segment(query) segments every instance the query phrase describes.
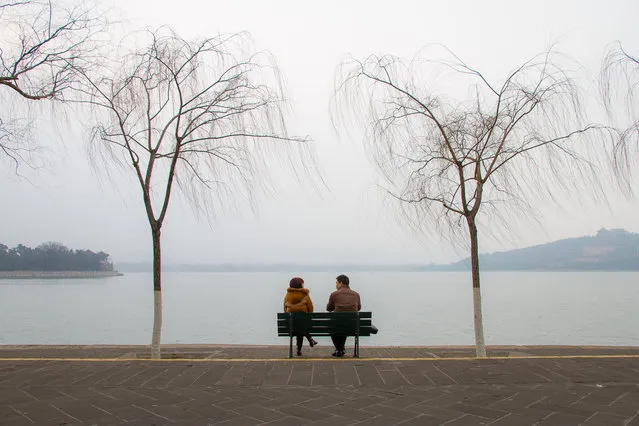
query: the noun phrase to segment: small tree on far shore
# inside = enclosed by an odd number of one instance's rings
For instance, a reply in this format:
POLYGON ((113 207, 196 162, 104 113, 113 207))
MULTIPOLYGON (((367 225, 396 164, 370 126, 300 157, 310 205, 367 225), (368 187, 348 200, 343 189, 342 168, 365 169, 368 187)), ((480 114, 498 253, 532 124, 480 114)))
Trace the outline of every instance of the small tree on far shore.
POLYGON ((391 187, 386 190, 397 200, 413 226, 422 230, 439 230, 461 237, 469 243, 471 265, 476 355, 486 357, 480 284, 479 241, 480 223, 490 223, 503 229, 509 225, 505 218, 514 214, 529 215, 535 210, 529 200, 545 200, 561 188, 584 189, 597 194, 596 159, 590 161, 599 137, 608 137, 607 129, 587 122, 583 112, 578 87, 552 51, 537 55, 516 68, 496 83, 445 49, 448 59, 442 60, 421 56, 407 65, 394 56, 370 56, 362 60, 350 60, 343 65, 337 80, 335 111, 339 120, 351 124, 345 117, 353 117, 361 126, 376 164, 391 187), (469 88, 459 101, 446 93, 461 88, 469 88))
POLYGON ((301 146, 306 140, 288 135, 282 110, 283 96, 277 69, 270 61, 269 54, 249 51, 247 34, 237 34, 194 41, 184 40, 166 27, 147 34, 151 39, 147 46, 121 59, 113 75, 96 77, 86 75, 88 104, 96 110, 97 120, 92 137, 116 161, 131 168, 139 185, 152 237, 153 261, 154 318, 152 340, 152 358, 159 358, 162 320, 161 230, 166 219, 172 194, 179 188, 197 208, 208 202, 223 205, 239 193, 251 197, 253 189, 261 183, 254 180, 256 172, 272 166, 270 153, 274 147, 301 146))

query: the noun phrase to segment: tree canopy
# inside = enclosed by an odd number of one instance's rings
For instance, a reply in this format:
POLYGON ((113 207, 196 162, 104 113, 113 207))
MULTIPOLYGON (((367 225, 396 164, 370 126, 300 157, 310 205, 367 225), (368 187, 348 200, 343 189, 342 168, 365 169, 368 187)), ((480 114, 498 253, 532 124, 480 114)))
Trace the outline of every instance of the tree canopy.
POLYGON ((109 259, 109 255, 103 251, 95 252, 88 250, 77 249, 77 250, 70 249, 58 242, 46 242, 34 248, 19 244, 13 249, 4 244, 0 243, 0 271, 26 270, 33 271, 113 271, 113 265, 109 259))

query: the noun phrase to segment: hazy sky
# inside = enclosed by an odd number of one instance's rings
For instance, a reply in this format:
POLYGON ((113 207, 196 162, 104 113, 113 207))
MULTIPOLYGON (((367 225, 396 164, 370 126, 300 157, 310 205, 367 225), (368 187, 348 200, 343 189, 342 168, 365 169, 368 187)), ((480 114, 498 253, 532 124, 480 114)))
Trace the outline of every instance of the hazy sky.
MULTIPOLYGON (((379 179, 359 139, 336 133, 330 121, 329 104, 333 91, 336 68, 347 55, 361 57, 373 53, 390 53, 410 60, 423 45, 440 42, 487 75, 498 78, 528 58, 559 41, 558 49, 579 60, 593 74, 598 70, 607 44, 619 39, 629 52, 639 52, 636 24, 639 13, 639 2, 629 1, 432 1, 324 1, 316 3, 296 1, 215 1, 117 0, 116 5, 132 27, 171 25, 184 38, 248 30, 258 49, 267 49, 275 56, 284 76, 291 109, 289 124, 292 134, 309 135, 314 141, 316 153, 328 190, 287 178, 274 181, 275 191, 260 198, 256 213, 240 202, 236 209, 219 215, 214 221, 199 220, 179 198, 174 199, 163 229, 164 262, 297 262, 314 263, 339 262, 390 263, 419 262, 448 262, 467 256, 463 249, 456 249, 436 235, 418 237, 396 221, 392 202, 377 189, 379 179)), ((50 148, 49 168, 36 172, 24 171, 31 179, 17 178, 4 161, 0 173, 0 241, 10 246, 20 243, 34 246, 53 239, 73 248, 101 249, 109 253, 115 261, 150 261, 151 240, 139 190, 131 176, 117 172, 113 180, 95 172, 86 160, 83 133, 72 123, 58 123, 56 133, 44 123, 38 137, 50 148)), ((636 214, 639 202, 612 193, 609 206, 586 201, 580 207, 544 208, 544 230, 521 223, 507 242, 480 237, 481 252, 528 246, 557 239, 592 234, 601 227, 639 230, 636 214)))

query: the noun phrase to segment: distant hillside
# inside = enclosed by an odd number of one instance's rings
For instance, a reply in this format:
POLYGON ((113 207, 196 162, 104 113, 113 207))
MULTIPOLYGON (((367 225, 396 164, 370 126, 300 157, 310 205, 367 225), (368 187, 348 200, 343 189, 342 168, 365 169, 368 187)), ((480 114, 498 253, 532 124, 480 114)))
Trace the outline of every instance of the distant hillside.
MULTIPOLYGON (((639 270, 639 234, 631 233, 621 229, 600 229, 596 235, 561 240, 545 244, 509 251, 484 254, 480 254, 480 265, 483 270, 639 270)), ((241 273, 262 272, 316 272, 349 273, 361 271, 458 271, 470 269, 470 259, 465 259, 448 265, 424 264, 365 264, 361 263, 317 264, 274 263, 270 264, 234 263, 218 264, 175 264, 167 263, 163 265, 163 272, 237 272, 241 273)), ((152 268, 151 262, 118 262, 118 269, 123 272, 150 272, 152 268)))
MULTIPOLYGON (((628 232, 622 229, 616 229, 608 230, 604 228, 600 230, 593 236, 566 239, 540 245, 509 251, 480 254, 480 266, 482 270, 639 270, 639 234, 628 232)), ((467 270, 471 266, 468 258, 455 263, 436 268, 447 270, 467 270)))

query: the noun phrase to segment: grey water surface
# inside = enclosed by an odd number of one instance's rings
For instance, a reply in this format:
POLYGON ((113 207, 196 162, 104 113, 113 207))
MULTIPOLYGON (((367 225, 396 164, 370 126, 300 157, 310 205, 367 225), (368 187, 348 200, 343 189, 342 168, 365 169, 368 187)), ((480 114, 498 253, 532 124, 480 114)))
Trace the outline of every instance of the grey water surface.
MULTIPOLYGON (((317 311, 323 311, 338 274, 345 273, 351 277, 351 288, 361 293, 363 310, 373 311, 373 322, 380 330, 379 334, 363 340, 363 345, 473 345, 472 291, 469 272, 367 272, 301 273, 292 271, 285 273, 200 273, 168 272, 163 274, 163 343, 236 344, 286 344, 288 340, 276 336, 276 313, 282 311, 282 303, 289 278, 299 275, 304 278, 317 311)), ((639 272, 504 272, 484 272, 481 279, 486 344, 639 345, 639 272)), ((150 342, 153 314, 152 278, 150 273, 128 273, 119 277, 95 279, 0 280, 0 344, 146 344, 150 342)))

